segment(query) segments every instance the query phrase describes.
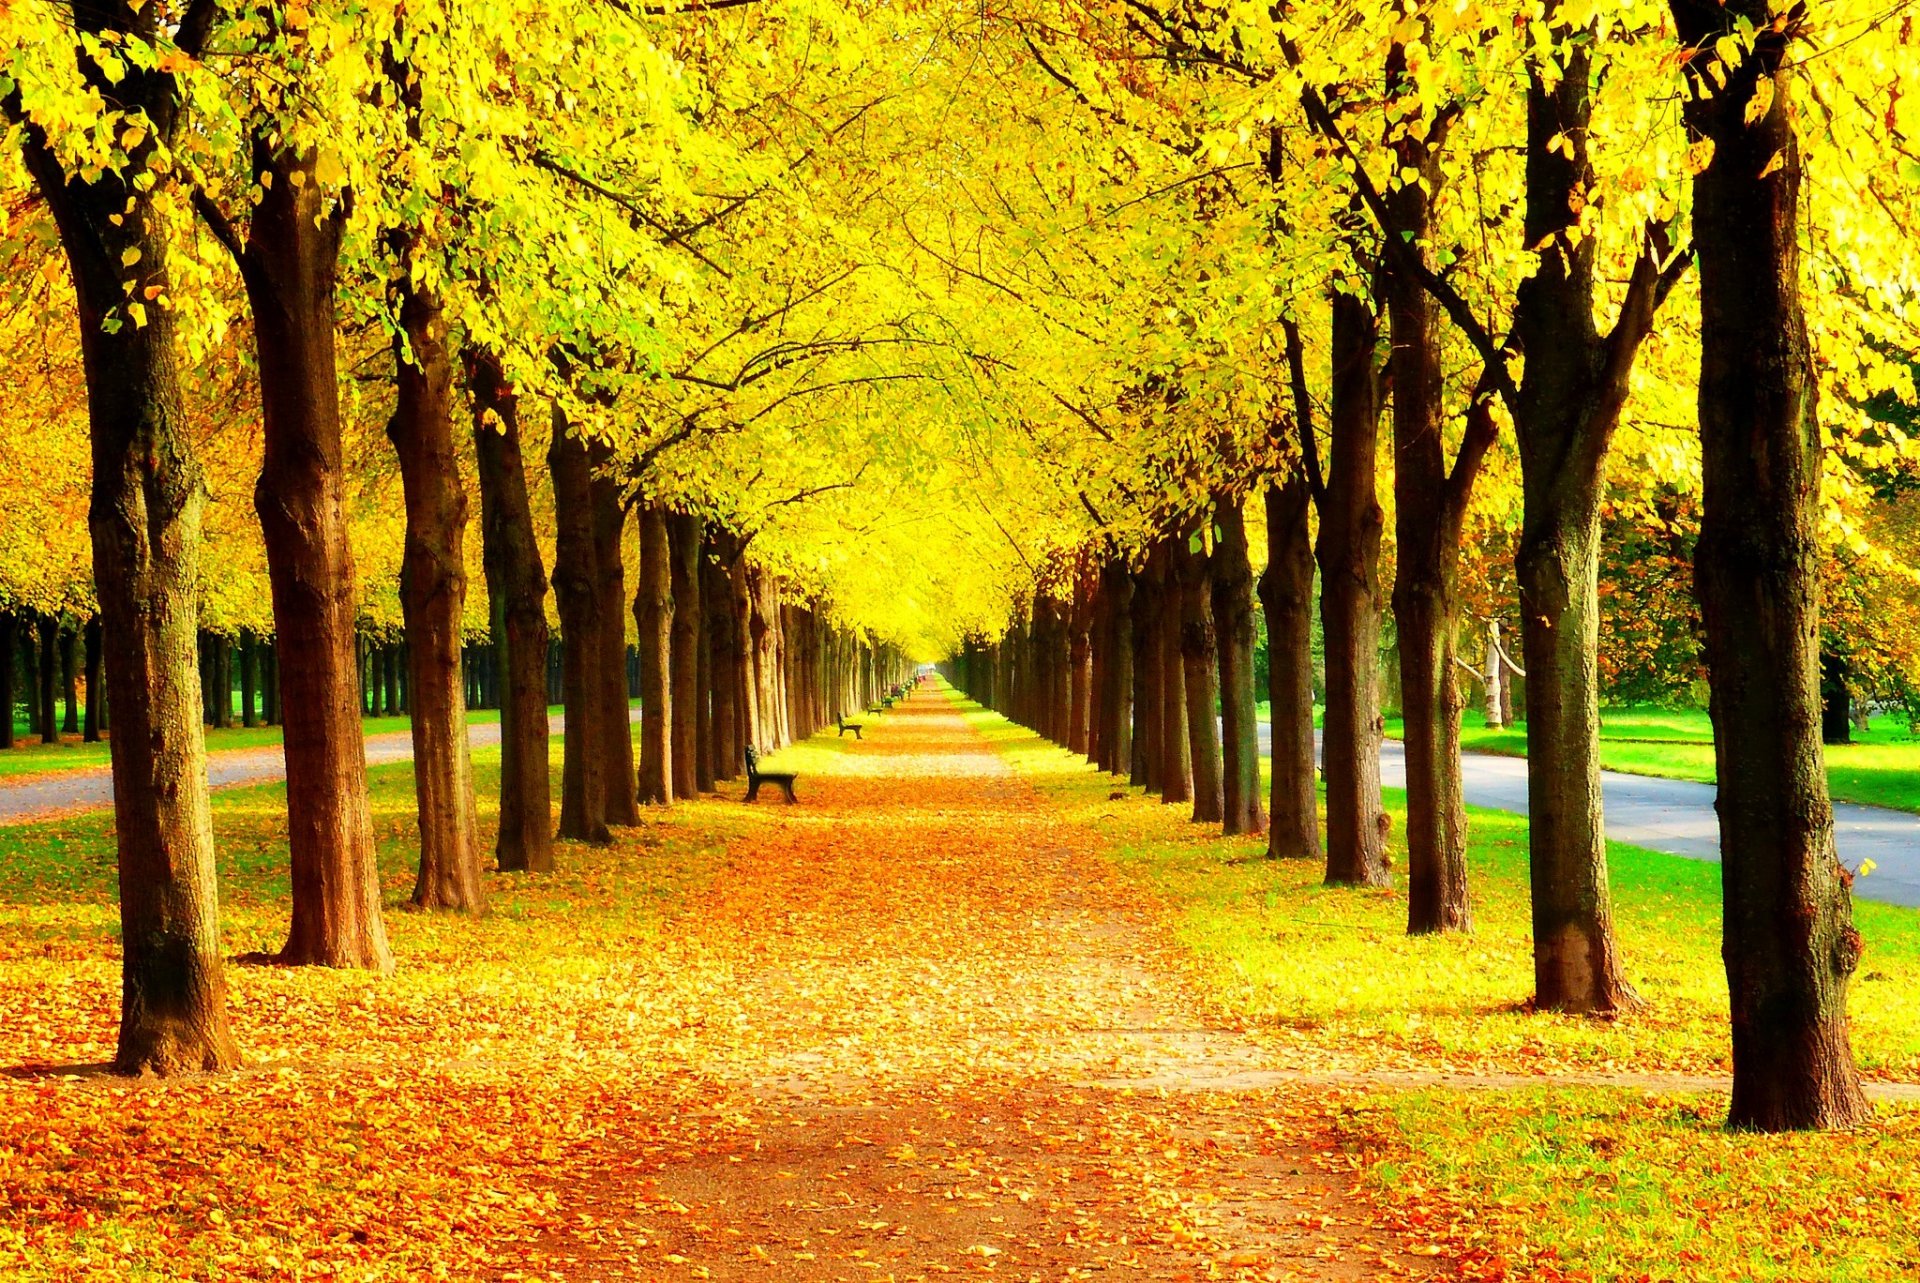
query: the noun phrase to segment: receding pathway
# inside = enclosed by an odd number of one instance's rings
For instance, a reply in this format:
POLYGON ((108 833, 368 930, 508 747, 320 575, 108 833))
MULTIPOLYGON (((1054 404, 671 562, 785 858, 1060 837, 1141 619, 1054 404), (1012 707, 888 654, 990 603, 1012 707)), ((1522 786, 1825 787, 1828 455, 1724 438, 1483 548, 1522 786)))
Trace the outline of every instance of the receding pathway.
POLYGON ((695 1072, 731 1102, 697 1144, 650 1144, 653 1124, 608 1127, 600 1161, 565 1176, 561 1220, 501 1277, 924 1280, 959 1273, 1015 1278, 1335 1280, 1454 1276, 1428 1231, 1407 1231, 1398 1200, 1375 1202, 1355 1190, 1352 1160, 1327 1138, 1330 1085, 1264 1084, 1249 1091, 1186 1090, 1188 1077, 1242 1074, 1264 1063, 1260 1048, 1219 1022, 1179 964, 1153 904, 1096 852, 1102 839, 1038 794, 944 696, 926 690, 866 725, 866 737, 788 756, 801 771, 798 805, 754 808, 724 874, 692 899, 660 936, 665 973, 726 980, 703 985, 695 1072))
MULTIPOLYGON (((1693 859, 1719 861, 1719 834, 1714 785, 1615 772, 1601 773, 1607 835, 1615 841, 1693 859)), ((1872 861, 1872 871, 1855 881, 1855 897, 1920 908, 1920 814, 1848 803, 1834 803, 1836 838, 1841 861, 1856 872, 1865 861, 1872 861)), ((1466 800, 1473 805, 1525 815, 1528 811, 1527 764, 1525 758, 1468 752, 1462 756, 1466 800)), ((1400 741, 1386 740, 1381 749, 1382 784, 1394 788, 1405 787, 1404 749, 1400 741)), ((1260 724, 1261 753, 1270 754, 1270 726, 1260 724)))

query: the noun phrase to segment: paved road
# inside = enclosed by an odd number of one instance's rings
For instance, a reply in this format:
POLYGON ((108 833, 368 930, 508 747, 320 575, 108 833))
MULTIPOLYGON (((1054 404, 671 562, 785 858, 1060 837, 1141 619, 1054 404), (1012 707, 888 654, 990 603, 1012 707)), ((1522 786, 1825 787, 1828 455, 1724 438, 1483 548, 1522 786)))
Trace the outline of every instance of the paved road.
MULTIPOLYGON (((1714 785, 1603 771, 1602 778, 1607 835, 1612 840, 1689 858, 1717 862, 1720 856, 1714 785)), ((1876 867, 1855 882, 1854 893, 1860 898, 1920 908, 1920 814, 1838 802, 1834 807, 1838 850, 1843 863, 1856 871, 1862 862, 1871 859, 1876 867)), ((1466 799, 1473 805, 1521 814, 1528 813, 1527 764, 1523 758, 1472 753, 1462 755, 1466 799)), ((1405 777, 1403 745, 1390 739, 1382 745, 1382 785, 1403 788, 1405 777)), ((1262 754, 1270 751, 1270 727, 1260 724, 1262 754)))
MULTIPOLYGON (((104 767, 59 772, 15 783, 0 783, 0 826, 27 822, 53 814, 107 808, 113 804, 111 771, 104 767)), ((209 753, 208 774, 211 788, 220 789, 274 782, 284 778, 285 768, 282 747, 277 745, 209 753)), ((413 757, 410 732, 400 731, 366 736, 364 741, 367 764, 373 766, 408 761, 413 757)), ((500 725, 497 721, 469 725, 469 742, 473 749, 496 746, 500 743, 500 725)), ((549 714, 550 731, 557 735, 565 728, 563 715, 549 714)), ((630 715, 637 723, 640 713, 636 707, 630 715)))

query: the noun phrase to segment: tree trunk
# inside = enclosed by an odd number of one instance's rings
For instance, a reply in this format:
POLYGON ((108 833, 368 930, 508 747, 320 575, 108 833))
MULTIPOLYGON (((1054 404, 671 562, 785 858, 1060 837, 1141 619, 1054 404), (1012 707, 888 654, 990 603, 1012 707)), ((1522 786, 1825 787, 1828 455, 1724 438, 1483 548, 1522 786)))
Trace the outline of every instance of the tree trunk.
POLYGON ((1092 567, 1083 560, 1076 569, 1067 638, 1069 692, 1068 701, 1067 746, 1081 756, 1089 756, 1092 748, 1093 652, 1092 636, 1097 579, 1092 567))
POLYGON ((15 713, 17 704, 16 679, 18 673, 21 630, 19 616, 13 611, 0 612, 0 699, 4 704, 4 719, 0 721, 0 748, 15 748, 15 713))
POLYGON ((1132 701, 1133 751, 1129 764, 1130 783, 1156 793, 1161 787, 1163 752, 1161 741, 1163 730, 1161 686, 1163 593, 1161 580, 1163 561, 1150 553, 1140 570, 1131 572, 1132 592, 1131 627, 1134 652, 1132 701))
POLYGON ((254 142, 254 167, 263 185, 240 260, 254 321, 263 405, 265 458, 254 494, 267 552, 276 630, 284 656, 285 755, 292 877, 292 921, 289 938, 277 959, 285 964, 391 969, 371 829, 353 650, 358 601, 349 539, 339 412, 334 309, 337 262, 345 212, 330 203, 313 173, 313 155, 281 151, 263 137, 254 142))
POLYGON ((1185 611, 1185 597, 1182 568, 1185 548, 1176 548, 1173 537, 1163 537, 1153 552, 1161 567, 1162 602, 1159 625, 1160 729, 1161 764, 1160 789, 1163 804, 1185 804, 1194 801, 1193 761, 1186 692, 1185 667, 1182 640, 1185 611))
POLYGON ((1501 729, 1505 723, 1506 693, 1505 664, 1501 654, 1499 638, 1500 626, 1496 619, 1487 622, 1485 655, 1482 672, 1483 694, 1483 719, 1488 729, 1501 729))
POLYGON ((710 753, 715 781, 736 779, 744 766, 734 760, 741 755, 743 707, 735 642, 738 628, 727 565, 735 550, 731 534, 716 530, 711 533, 711 554, 703 563, 703 598, 708 636, 712 721, 710 753))
POLYGON ((1525 242, 1546 247, 1517 296, 1514 333, 1527 358, 1513 414, 1522 472, 1523 522, 1516 562, 1522 621, 1522 651, 1531 688, 1527 716, 1530 873, 1537 1009, 1607 1014, 1638 1002, 1624 976, 1611 918, 1599 761, 1597 556, 1606 454, 1626 396, 1634 354, 1651 326, 1658 275, 1646 254, 1637 262, 1612 334, 1601 335, 1595 322, 1596 250, 1590 236, 1569 247, 1565 236, 1594 180, 1589 154, 1592 73, 1589 41, 1571 40, 1550 69, 1536 64, 1529 69, 1525 242))
POLYGON ((453 369, 442 305, 435 293, 408 280, 401 283, 400 332, 395 339, 397 403, 387 428, 401 472, 406 520, 399 592, 406 634, 410 723, 421 859, 411 901, 416 907, 481 912, 485 901, 466 719, 466 695, 461 664, 467 579, 463 551, 469 504, 461 482, 452 421, 453 369))
MULTIPOLYGON (((86 702, 83 720, 83 742, 99 742, 104 728, 103 641, 100 616, 96 613, 86 624, 84 634, 84 667, 86 690, 86 702)), ((11 683, 9 679, 0 689, 0 707, 6 707, 6 740, 0 746, 11 747, 11 683)), ((0 634, 0 653, 6 653, 7 646, 4 634, 0 634)))
POLYGON ((601 604, 591 505, 591 461, 585 440, 567 435, 565 419, 556 403, 548 458, 553 488, 556 528, 553 588, 561 627, 564 706, 562 796, 558 837, 601 844, 611 841, 606 818, 606 791, 627 788, 624 774, 610 777, 603 752, 601 684, 601 604))
MULTIPOLYGON (((20 649, 18 660, 22 675, 24 702, 26 710, 26 729, 29 737, 40 736, 42 732, 40 690, 39 636, 37 622, 31 613, 23 619, 19 640, 20 649)), ((199 642, 196 634, 196 672, 199 672, 199 642)))
POLYGON ((1213 622, 1217 644, 1221 718, 1223 809, 1223 830, 1228 835, 1263 834, 1268 826, 1262 802, 1254 666, 1256 631, 1252 572, 1243 511, 1239 499, 1221 495, 1215 502, 1215 519, 1218 537, 1208 565, 1213 622))
POLYGON ((258 676, 257 647, 250 629, 242 629, 237 643, 240 665, 240 677, 242 712, 242 726, 249 728, 255 727, 258 721, 256 701, 257 697, 258 676))
POLYGON ((665 518, 669 545, 669 577, 672 608, 670 632, 671 752, 673 792, 677 798, 695 798, 699 791, 699 709, 702 702, 699 656, 704 640, 704 622, 700 592, 700 566, 704 524, 698 517, 676 513, 665 518))
POLYGON ((601 709, 599 724, 608 782, 604 797, 606 822, 614 826, 631 826, 639 823, 629 684, 627 674, 626 611, 627 601, 624 574, 623 534, 628 521, 618 482, 605 472, 612 453, 609 447, 596 446, 593 452, 594 475, 591 487, 592 519, 599 593, 601 709))
POLYGON ((673 589, 672 551, 667 513, 656 502, 642 505, 639 516, 641 558, 633 611, 639 643, 641 670, 641 746, 638 801, 652 805, 670 805, 675 797, 675 751, 672 666, 672 635, 676 624, 677 604, 673 589))
MULTIPOLYGON (((134 185, 112 169, 68 179, 37 125, 22 130, 26 164, 55 218, 74 282, 79 340, 87 386, 92 475, 88 520, 108 686, 120 709, 121 731, 110 743, 120 899, 123 993, 115 1071, 164 1074, 229 1069, 240 1061, 228 1025, 195 652, 200 524, 206 491, 181 399, 173 313, 156 307, 144 325, 103 326, 125 304, 129 274, 137 290, 168 287, 169 234, 149 188, 134 185), (134 271, 123 265, 138 250, 134 271)), ((153 150, 176 138, 179 97, 172 75, 132 66, 113 84, 87 59, 79 70, 90 89, 143 114, 151 135, 133 153, 125 174, 148 173, 153 150)), ((79 29, 95 37, 107 25, 150 42, 161 40, 158 7, 102 4, 74 9, 79 29)))
POLYGON ((702 535, 694 553, 695 595, 699 602, 700 622, 691 643, 696 648, 694 745, 696 766, 695 787, 698 793, 713 793, 725 765, 717 751, 715 685, 720 672, 713 637, 712 613, 719 607, 714 594, 723 591, 715 574, 714 545, 710 530, 702 522, 702 535))
POLYGON ((1824 650, 1820 653, 1821 737, 1824 744, 1849 744, 1852 738, 1853 718, 1849 685, 1849 666, 1844 656, 1824 650))
POLYGON ((1386 825, 1379 783, 1379 750, 1382 727, 1379 710, 1378 637, 1381 593, 1378 563, 1384 520, 1376 489, 1379 419, 1378 386, 1374 362, 1378 323, 1368 304, 1352 296, 1338 293, 1333 299, 1329 466, 1315 555, 1320 570, 1326 694, 1322 741, 1327 817, 1327 883, 1334 885, 1388 886, 1384 844, 1386 825))
MULTIPOLYGON (((1385 287, 1390 334, 1396 549, 1392 599, 1399 652, 1407 808, 1408 931, 1415 934, 1469 930, 1471 923, 1466 861, 1466 823, 1459 745, 1461 698, 1455 677, 1454 626, 1457 592, 1457 528, 1449 519, 1449 478, 1443 434, 1444 408, 1437 305, 1419 278, 1390 265, 1385 287)), ((1415 255, 1431 234, 1431 200, 1441 181, 1437 148, 1410 137, 1399 142, 1400 166, 1420 172, 1421 182, 1400 184, 1388 198, 1393 217, 1389 235, 1405 233, 1415 255)))
POLYGON ((38 726, 43 744, 55 744, 60 742, 57 695, 58 689, 58 616, 42 615, 38 622, 39 646, 38 667, 37 714, 38 726))
POLYGON ((61 630, 59 641, 60 672, 63 700, 62 733, 77 733, 79 729, 78 680, 76 645, 78 638, 77 627, 66 627, 61 630))
POLYGON ((1100 568, 1108 605, 1107 659, 1101 699, 1102 714, 1106 728, 1106 754, 1101 766, 1111 774, 1127 774, 1131 769, 1133 754, 1134 645, 1132 619, 1133 580, 1124 561, 1116 556, 1105 560, 1100 568))
POLYGON ((1268 856, 1275 858, 1321 858, 1316 800, 1316 766, 1313 717, 1313 664, 1311 650, 1314 566, 1309 519, 1313 493, 1306 477, 1297 471, 1265 491, 1269 562, 1258 583, 1267 626, 1271 781, 1268 856))
POLYGON ((546 673, 550 636, 544 604, 548 586, 531 509, 522 454, 517 396, 494 353, 470 348, 468 360, 481 505, 482 559, 496 624, 496 644, 505 681, 499 700, 501 724, 501 810, 495 857, 501 871, 549 872, 553 869, 551 791, 546 673))
POLYGON ((1217 670, 1218 642, 1212 613, 1207 554, 1188 547, 1184 539, 1174 548, 1180 595, 1180 644, 1193 793, 1193 822, 1219 824, 1224 817, 1222 752, 1218 716, 1220 702, 1217 670))
POLYGON ((731 640, 736 676, 736 738, 731 755, 736 769, 744 769, 744 750, 749 744, 758 748, 764 743, 760 715, 761 702, 758 683, 758 644, 751 578, 746 560, 736 540, 728 570, 733 634, 731 640))
POLYGON ((1802 166, 1792 115, 1794 15, 1776 17, 1765 0, 1735 0, 1727 5, 1675 0, 1673 10, 1682 46, 1699 65, 1740 25, 1754 41, 1720 93, 1683 104, 1689 132, 1715 144, 1710 165, 1694 177, 1693 224, 1700 275, 1702 365, 1698 392, 1705 505, 1694 570, 1703 617, 1715 739, 1724 898, 1723 953, 1730 986, 1733 1069, 1730 1126, 1765 1131, 1853 1127, 1869 1118, 1851 1051, 1845 999, 1863 945, 1851 921, 1850 877, 1836 857, 1819 730, 1818 667, 1821 452, 1814 374, 1802 304, 1797 227, 1802 166), (1754 101, 1762 77, 1772 88, 1771 102, 1754 101))

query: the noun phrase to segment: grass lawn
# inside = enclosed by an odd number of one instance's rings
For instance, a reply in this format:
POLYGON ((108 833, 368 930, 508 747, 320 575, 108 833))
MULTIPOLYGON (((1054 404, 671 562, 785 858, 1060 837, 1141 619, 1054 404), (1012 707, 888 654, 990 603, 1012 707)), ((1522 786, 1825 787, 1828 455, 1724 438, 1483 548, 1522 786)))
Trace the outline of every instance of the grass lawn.
MULTIPOLYGON (((0 750, 0 780, 89 768, 103 768, 111 764, 107 742, 83 743, 78 735, 68 736, 57 744, 44 744, 16 726, 16 743, 13 749, 0 750)), ((204 732, 207 752, 265 747, 281 743, 282 730, 277 726, 208 728, 204 732)), ((362 719, 363 734, 370 736, 409 730, 409 719, 403 715, 362 719)), ((499 710, 470 710, 466 718, 470 725, 499 722, 499 710)), ((559 706, 552 707, 550 713, 559 713, 559 706)))
MULTIPOLYGON (((1407 938, 1401 892, 1324 888, 1318 862, 1265 861, 1257 841, 1223 840, 1186 820, 1186 808, 1157 805, 989 713, 976 720, 1040 791, 1107 836, 1106 855, 1163 899, 1174 936, 1222 1012, 1270 1044, 1275 1062, 1308 1068, 1593 1073, 1727 1073, 1726 985, 1720 957, 1719 869, 1709 864, 1610 843, 1617 924, 1627 971, 1649 1008, 1613 1022, 1532 1014, 1524 818, 1474 809, 1470 818, 1475 931, 1469 936, 1407 938)), ((1366 1179, 1389 1200, 1454 1208, 1462 1256, 1495 1258, 1478 1277, 1911 1280, 1920 1264, 1920 1111, 1881 1105, 1875 1130, 1856 1136, 1761 1138, 1724 1133, 1724 1097, 1552 1085, 1520 1090, 1376 1092, 1342 1112, 1341 1130, 1366 1179)), ((1920 1080, 1920 911, 1858 902, 1855 916, 1868 948, 1850 1000, 1856 1054, 1870 1077, 1920 1080)), ((1403 870, 1404 796, 1389 791, 1396 873, 1403 870)))
MULTIPOLYGON (((1636 707, 1602 711, 1601 760, 1605 770, 1712 783, 1715 777, 1711 727, 1705 711, 1636 707)), ((1830 791, 1835 800, 1920 812, 1920 742, 1899 717, 1882 713, 1868 732, 1854 731, 1854 743, 1825 747, 1830 791)), ((1496 730, 1485 728, 1477 711, 1464 714, 1462 741, 1465 750, 1524 757, 1526 753, 1525 727, 1496 730)), ((1401 722, 1389 719, 1385 732, 1395 739, 1401 735, 1401 722)))

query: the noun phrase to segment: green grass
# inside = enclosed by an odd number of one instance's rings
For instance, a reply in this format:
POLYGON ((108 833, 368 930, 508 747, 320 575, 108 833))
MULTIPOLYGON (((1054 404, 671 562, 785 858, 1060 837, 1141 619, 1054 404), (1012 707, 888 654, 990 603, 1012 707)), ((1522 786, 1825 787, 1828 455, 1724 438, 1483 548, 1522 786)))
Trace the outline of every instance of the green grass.
MULTIPOLYGON (((83 743, 76 734, 57 744, 43 744, 36 738, 31 739, 22 731, 17 735, 15 748, 0 750, 0 779, 105 767, 110 764, 108 743, 83 743)), ((283 733, 278 725, 249 728, 205 729, 206 751, 215 752, 272 746, 281 743, 283 733)), ((403 715, 363 718, 363 734, 370 736, 409 730, 409 718, 403 715)), ((469 710, 467 717, 469 726, 499 722, 498 710, 469 710)), ((559 706, 554 706, 549 713, 559 713, 559 706)))
MULTIPOLYGON (((1525 1008, 1532 987, 1524 818, 1471 810, 1472 935, 1408 938, 1401 892, 1324 888, 1319 862, 1263 860, 1258 841, 1223 839, 1187 820, 1187 807, 1158 805, 990 713, 973 713, 975 722, 1043 793, 1104 838, 1103 853, 1157 897, 1197 979, 1221 1010, 1267 1046, 1270 1063, 1316 1069, 1540 1073, 1543 1085, 1522 1090, 1369 1091, 1359 1106, 1327 1110, 1380 1205, 1473 1269, 1464 1277, 1521 1279, 1806 1280, 1889 1283, 1920 1277, 1920 1109, 1880 1106, 1874 1130, 1841 1136, 1759 1137, 1726 1133, 1724 1096, 1551 1084, 1548 1074, 1726 1073, 1728 1038, 1717 866, 1609 843, 1616 922, 1627 971, 1648 1008, 1612 1022, 1536 1014, 1525 1008)), ((1858 902, 1854 915, 1868 948, 1849 1001, 1854 1047, 1870 1077, 1920 1080, 1920 910, 1858 902)), ((1395 840, 1404 832, 1404 794, 1387 793, 1395 840)), ((1683 714, 1668 726, 1676 739, 1699 728, 1683 714)), ((1641 715, 1643 729, 1675 714, 1641 715)), ((1390 840, 1398 876, 1405 852, 1390 840)))
MULTIPOLYGON (((1601 762, 1605 770, 1711 783, 1715 777, 1711 726, 1705 711, 1637 707, 1602 711, 1601 762)), ((1920 740, 1896 717, 1883 714, 1868 732, 1854 731, 1854 744, 1826 746, 1830 792, 1835 800, 1920 812, 1920 740)), ((1525 727, 1492 730, 1480 724, 1479 713, 1469 712, 1463 718, 1462 745, 1464 750, 1525 757, 1525 727)), ((1401 721, 1390 719, 1385 726, 1388 737, 1400 737, 1401 721)))
POLYGON ((1342 1121, 1348 1147, 1361 1156, 1365 1183, 1396 1205, 1437 1201, 1457 1252, 1487 1267, 1471 1277, 1634 1279, 1769 1283, 1817 1279, 1838 1283, 1894 1283, 1920 1274, 1920 1109, 1881 1107, 1872 1130, 1842 1135, 1756 1136, 1725 1131, 1723 1099, 1603 1089, 1542 1087, 1498 1092, 1420 1092, 1375 1099, 1342 1121))

